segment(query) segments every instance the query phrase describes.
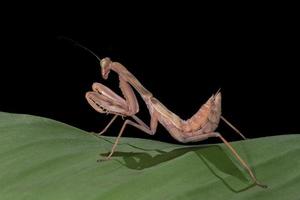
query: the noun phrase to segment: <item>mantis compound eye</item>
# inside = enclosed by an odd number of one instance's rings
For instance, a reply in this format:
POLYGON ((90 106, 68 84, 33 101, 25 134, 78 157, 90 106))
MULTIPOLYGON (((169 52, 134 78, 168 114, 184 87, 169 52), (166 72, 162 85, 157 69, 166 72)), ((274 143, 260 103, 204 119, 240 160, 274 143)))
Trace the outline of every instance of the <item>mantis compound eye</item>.
POLYGON ((105 79, 107 79, 109 74, 110 70, 105 71, 103 72, 102 70, 102 77, 105 79))
POLYGON ((110 71, 110 66, 111 62, 110 58, 105 58, 100 61, 101 69, 102 77, 105 79, 107 79, 110 71))

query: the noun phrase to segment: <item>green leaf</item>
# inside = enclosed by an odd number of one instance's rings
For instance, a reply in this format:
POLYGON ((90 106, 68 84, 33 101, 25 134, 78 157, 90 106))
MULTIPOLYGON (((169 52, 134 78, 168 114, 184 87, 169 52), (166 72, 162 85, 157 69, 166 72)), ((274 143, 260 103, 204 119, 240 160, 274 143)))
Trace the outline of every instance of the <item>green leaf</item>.
POLYGON ((140 199, 198 199, 273 199, 300 199, 300 135, 286 135, 253 139, 232 143, 239 153, 251 166, 259 180, 269 186, 266 190, 253 185, 247 173, 223 144, 190 146, 186 145, 176 145, 150 140, 122 137, 112 160, 98 163, 95 161, 108 153, 115 138, 109 137, 97 137, 92 134, 53 120, 34 116, 17 114, 0 113, 0 200, 13 199, 43 200, 52 199, 92 200, 99 199, 140 199))

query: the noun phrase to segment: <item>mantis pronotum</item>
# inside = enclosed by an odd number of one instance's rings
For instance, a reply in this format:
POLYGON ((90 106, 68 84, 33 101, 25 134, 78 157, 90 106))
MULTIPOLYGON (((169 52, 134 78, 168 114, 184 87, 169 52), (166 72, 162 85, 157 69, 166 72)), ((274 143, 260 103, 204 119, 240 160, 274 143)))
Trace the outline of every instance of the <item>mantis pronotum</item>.
POLYGON ((245 139, 241 132, 225 119, 221 114, 221 92, 218 91, 208 99, 206 103, 202 105, 198 111, 189 120, 183 120, 169 110, 146 89, 123 65, 117 62, 113 62, 108 58, 101 59, 94 53, 85 47, 77 43, 74 43, 93 54, 100 61, 102 78, 107 79, 110 71, 114 71, 119 75, 120 87, 125 99, 121 97, 107 87, 99 83, 94 83, 91 91, 86 93, 86 98, 90 105, 97 111, 101 113, 105 113, 114 114, 114 116, 105 128, 99 134, 99 135, 103 134, 118 116, 130 117, 134 120, 126 119, 117 137, 109 155, 104 160, 110 159, 114 152, 121 136, 127 124, 131 125, 151 135, 155 134, 158 123, 159 122, 166 128, 173 138, 182 143, 195 142, 201 141, 213 137, 220 138, 241 164, 245 168, 256 185, 266 188, 268 186, 259 183, 251 169, 248 165, 239 155, 235 150, 220 133, 215 132, 221 119, 245 139), (133 90, 132 87, 139 93, 146 104, 151 117, 150 126, 146 125, 142 120, 138 118, 135 114, 139 112, 139 106, 133 90))

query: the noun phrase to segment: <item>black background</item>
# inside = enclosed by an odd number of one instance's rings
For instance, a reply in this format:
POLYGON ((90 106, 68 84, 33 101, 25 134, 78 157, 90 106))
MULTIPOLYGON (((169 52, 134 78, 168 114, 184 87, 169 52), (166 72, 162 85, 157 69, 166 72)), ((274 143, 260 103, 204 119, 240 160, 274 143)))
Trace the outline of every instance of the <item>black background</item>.
MULTIPOLYGON (((190 118, 212 94, 221 88, 223 99, 223 115, 241 130, 249 138, 283 134, 294 134, 300 131, 298 123, 299 103, 299 85, 297 68, 299 67, 299 52, 297 22, 293 12, 282 12, 277 10, 273 12, 255 11, 221 14, 217 16, 213 14, 202 14, 200 10, 182 14, 179 9, 167 14, 163 8, 159 11, 151 10, 146 18, 140 15, 144 12, 131 13, 108 9, 109 13, 103 13, 101 9, 92 16, 87 16, 80 11, 76 11, 69 15, 53 12, 48 16, 38 13, 30 17, 22 15, 13 20, 9 19, 2 24, 1 46, 3 59, 1 58, 0 111, 38 115, 61 121, 88 131, 100 131, 112 117, 96 113, 87 103, 84 97, 85 92, 89 91, 93 82, 101 82, 119 93, 117 75, 111 74, 108 81, 101 78, 99 63, 92 55, 64 40, 59 40, 58 36, 65 36, 73 39, 92 50, 100 57, 108 57, 125 65, 158 99, 172 111, 184 119, 190 118)), ((155 136, 148 136, 142 132, 131 127, 124 134, 132 137, 144 137, 164 141, 175 142, 160 125, 155 136)), ((227 127, 220 123, 219 131, 232 141, 239 138, 227 127)), ((107 133, 107 135, 117 135, 122 123, 120 118, 107 133)), ((140 100, 141 110, 139 116, 148 124, 149 118, 145 105, 140 100)))

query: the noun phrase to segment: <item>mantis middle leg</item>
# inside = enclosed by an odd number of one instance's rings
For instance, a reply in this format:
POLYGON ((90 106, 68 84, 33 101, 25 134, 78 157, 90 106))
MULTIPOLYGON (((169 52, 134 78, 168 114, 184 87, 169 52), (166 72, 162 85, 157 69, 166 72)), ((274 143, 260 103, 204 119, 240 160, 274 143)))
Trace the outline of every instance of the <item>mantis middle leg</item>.
POLYGON ((158 119, 156 114, 152 115, 151 114, 151 118, 150 127, 147 125, 140 119, 136 116, 135 115, 131 116, 135 121, 135 122, 131 120, 127 119, 124 123, 116 139, 108 156, 103 159, 101 159, 98 161, 108 160, 111 158, 114 152, 124 131, 126 126, 129 125, 133 126, 148 134, 153 135, 155 134, 157 127, 158 123, 158 119))

